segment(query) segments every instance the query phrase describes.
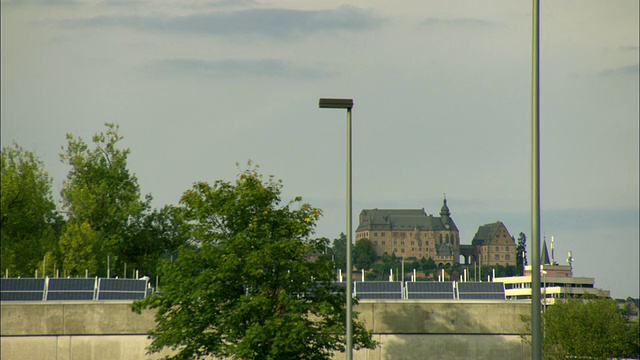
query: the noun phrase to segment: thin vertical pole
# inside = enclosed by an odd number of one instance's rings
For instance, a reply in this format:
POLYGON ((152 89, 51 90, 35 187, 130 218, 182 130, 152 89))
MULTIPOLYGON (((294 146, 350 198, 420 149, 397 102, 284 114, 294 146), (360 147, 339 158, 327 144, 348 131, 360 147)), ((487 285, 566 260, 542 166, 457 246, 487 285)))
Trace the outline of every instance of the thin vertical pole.
POLYGON ((531 179, 532 184, 531 195, 531 204, 532 262, 532 270, 531 268, 532 282, 531 288, 532 294, 532 318, 531 322, 532 340, 532 360, 540 360, 542 355, 541 307, 540 300, 540 155, 539 144, 540 140, 539 109, 540 82, 539 71, 539 26, 540 16, 539 12, 540 8, 539 0, 532 0, 532 7, 532 106, 531 110, 532 114, 531 123, 532 142, 531 179))
POLYGON ((352 360, 353 347, 352 336, 353 338, 352 317, 352 257, 351 253, 352 243, 352 146, 351 142, 352 138, 352 109, 348 107, 347 112, 347 197, 347 233, 348 235, 346 253, 347 280, 346 289, 346 330, 347 334, 346 345, 346 360, 352 360))

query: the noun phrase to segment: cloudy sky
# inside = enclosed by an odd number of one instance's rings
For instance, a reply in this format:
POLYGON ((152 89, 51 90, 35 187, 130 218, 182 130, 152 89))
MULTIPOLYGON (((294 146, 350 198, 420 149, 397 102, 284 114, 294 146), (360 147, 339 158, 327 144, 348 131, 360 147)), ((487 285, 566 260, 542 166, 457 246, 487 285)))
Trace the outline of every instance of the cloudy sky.
MULTIPOLYGON (((345 230, 346 116, 345 111, 318 109, 319 97, 353 97, 353 177, 354 219, 363 208, 424 208, 427 213, 438 214, 445 193, 463 243, 470 243, 479 225, 502 220, 515 237, 520 231, 530 235, 530 139, 531 1, 318 0, 64 1, 1 1, 1 11, 1 138, 3 148, 15 141, 40 156, 54 180, 54 191, 57 195, 68 170, 57 158, 68 132, 88 139, 108 122, 116 122, 131 154, 128 168, 137 175, 143 192, 153 194, 155 207, 173 203, 196 181, 232 180, 249 158, 260 166, 261 172, 283 179, 286 199, 299 195, 325 212, 316 233, 333 239, 345 230)), ((638 98, 639 94, 638 0, 565 0, 541 2, 541 164, 542 234, 556 239, 556 260, 564 264, 568 250, 573 250, 575 275, 596 277, 596 284, 618 297, 639 296, 638 98)))

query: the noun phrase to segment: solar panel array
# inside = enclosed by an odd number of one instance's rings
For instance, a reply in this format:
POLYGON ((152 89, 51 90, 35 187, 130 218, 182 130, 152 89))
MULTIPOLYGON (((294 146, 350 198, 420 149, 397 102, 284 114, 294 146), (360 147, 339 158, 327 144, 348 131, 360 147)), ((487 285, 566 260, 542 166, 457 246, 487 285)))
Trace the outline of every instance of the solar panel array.
POLYGON ((97 291, 97 300, 139 300, 145 298, 147 285, 146 280, 144 281, 132 279, 99 279, 99 283, 97 291))
POLYGON ((0 301, 65 301, 118 300, 137 300, 142 299, 149 295, 148 278, 136 279, 114 279, 92 278, 0 278, 0 301))
MULTIPOLYGON (((0 278, 0 301, 38 301, 117 300, 138 300, 150 295, 148 278, 136 279, 78 278, 0 278)), ((369 281, 369 282, 353 282, 353 295, 361 299, 420 299, 451 300, 455 299, 466 300, 505 300, 505 293, 504 284, 500 282, 428 282, 424 281, 414 282, 395 282, 369 281)), ((340 287, 346 287, 346 282, 333 283, 340 287)))
POLYGON ((45 279, 33 278, 24 279, 16 278, 0 278, 0 301, 41 301, 44 299, 45 279))
POLYGON ((455 287, 455 282, 406 282, 406 299, 441 299, 445 300, 447 299, 451 300, 456 298, 455 287))
POLYGON ((458 283, 458 298, 462 300, 505 300, 505 294, 504 283, 498 282, 462 282, 458 283))
POLYGON ((373 281, 369 282, 354 282, 354 295, 360 299, 403 299, 403 291, 402 282, 384 282, 373 281))
POLYGON ((50 278, 48 281, 48 287, 46 291, 46 300, 93 300, 95 296, 96 279, 92 278, 50 278))

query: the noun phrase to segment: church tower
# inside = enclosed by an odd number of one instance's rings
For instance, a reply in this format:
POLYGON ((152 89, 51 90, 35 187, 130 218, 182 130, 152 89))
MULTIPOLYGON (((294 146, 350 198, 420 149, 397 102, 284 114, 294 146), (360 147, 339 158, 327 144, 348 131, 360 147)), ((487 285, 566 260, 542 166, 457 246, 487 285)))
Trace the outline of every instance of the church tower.
POLYGON ((444 195, 443 201, 443 205, 441 208, 440 213, 440 217, 443 224, 446 230, 457 230, 457 229, 451 217, 451 213, 448 207, 447 202, 446 195, 444 195))

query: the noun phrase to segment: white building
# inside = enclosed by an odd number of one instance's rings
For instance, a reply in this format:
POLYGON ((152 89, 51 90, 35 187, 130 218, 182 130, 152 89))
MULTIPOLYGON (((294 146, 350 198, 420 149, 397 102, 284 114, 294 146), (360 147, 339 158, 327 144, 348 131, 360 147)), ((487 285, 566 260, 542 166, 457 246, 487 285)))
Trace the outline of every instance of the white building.
MULTIPOLYGON (((610 297, 610 291, 599 289, 595 287, 595 278, 589 277, 574 277, 572 271, 571 260, 571 255, 569 255, 569 265, 559 265, 549 258, 545 241, 543 245, 541 257, 541 296, 545 304, 552 304, 558 299, 573 297, 581 298, 587 296, 610 297)), ((524 276, 502 277, 497 277, 492 280, 495 282, 504 282, 506 298, 510 300, 531 299, 531 285, 532 281, 531 272, 531 266, 525 266, 524 276)))

